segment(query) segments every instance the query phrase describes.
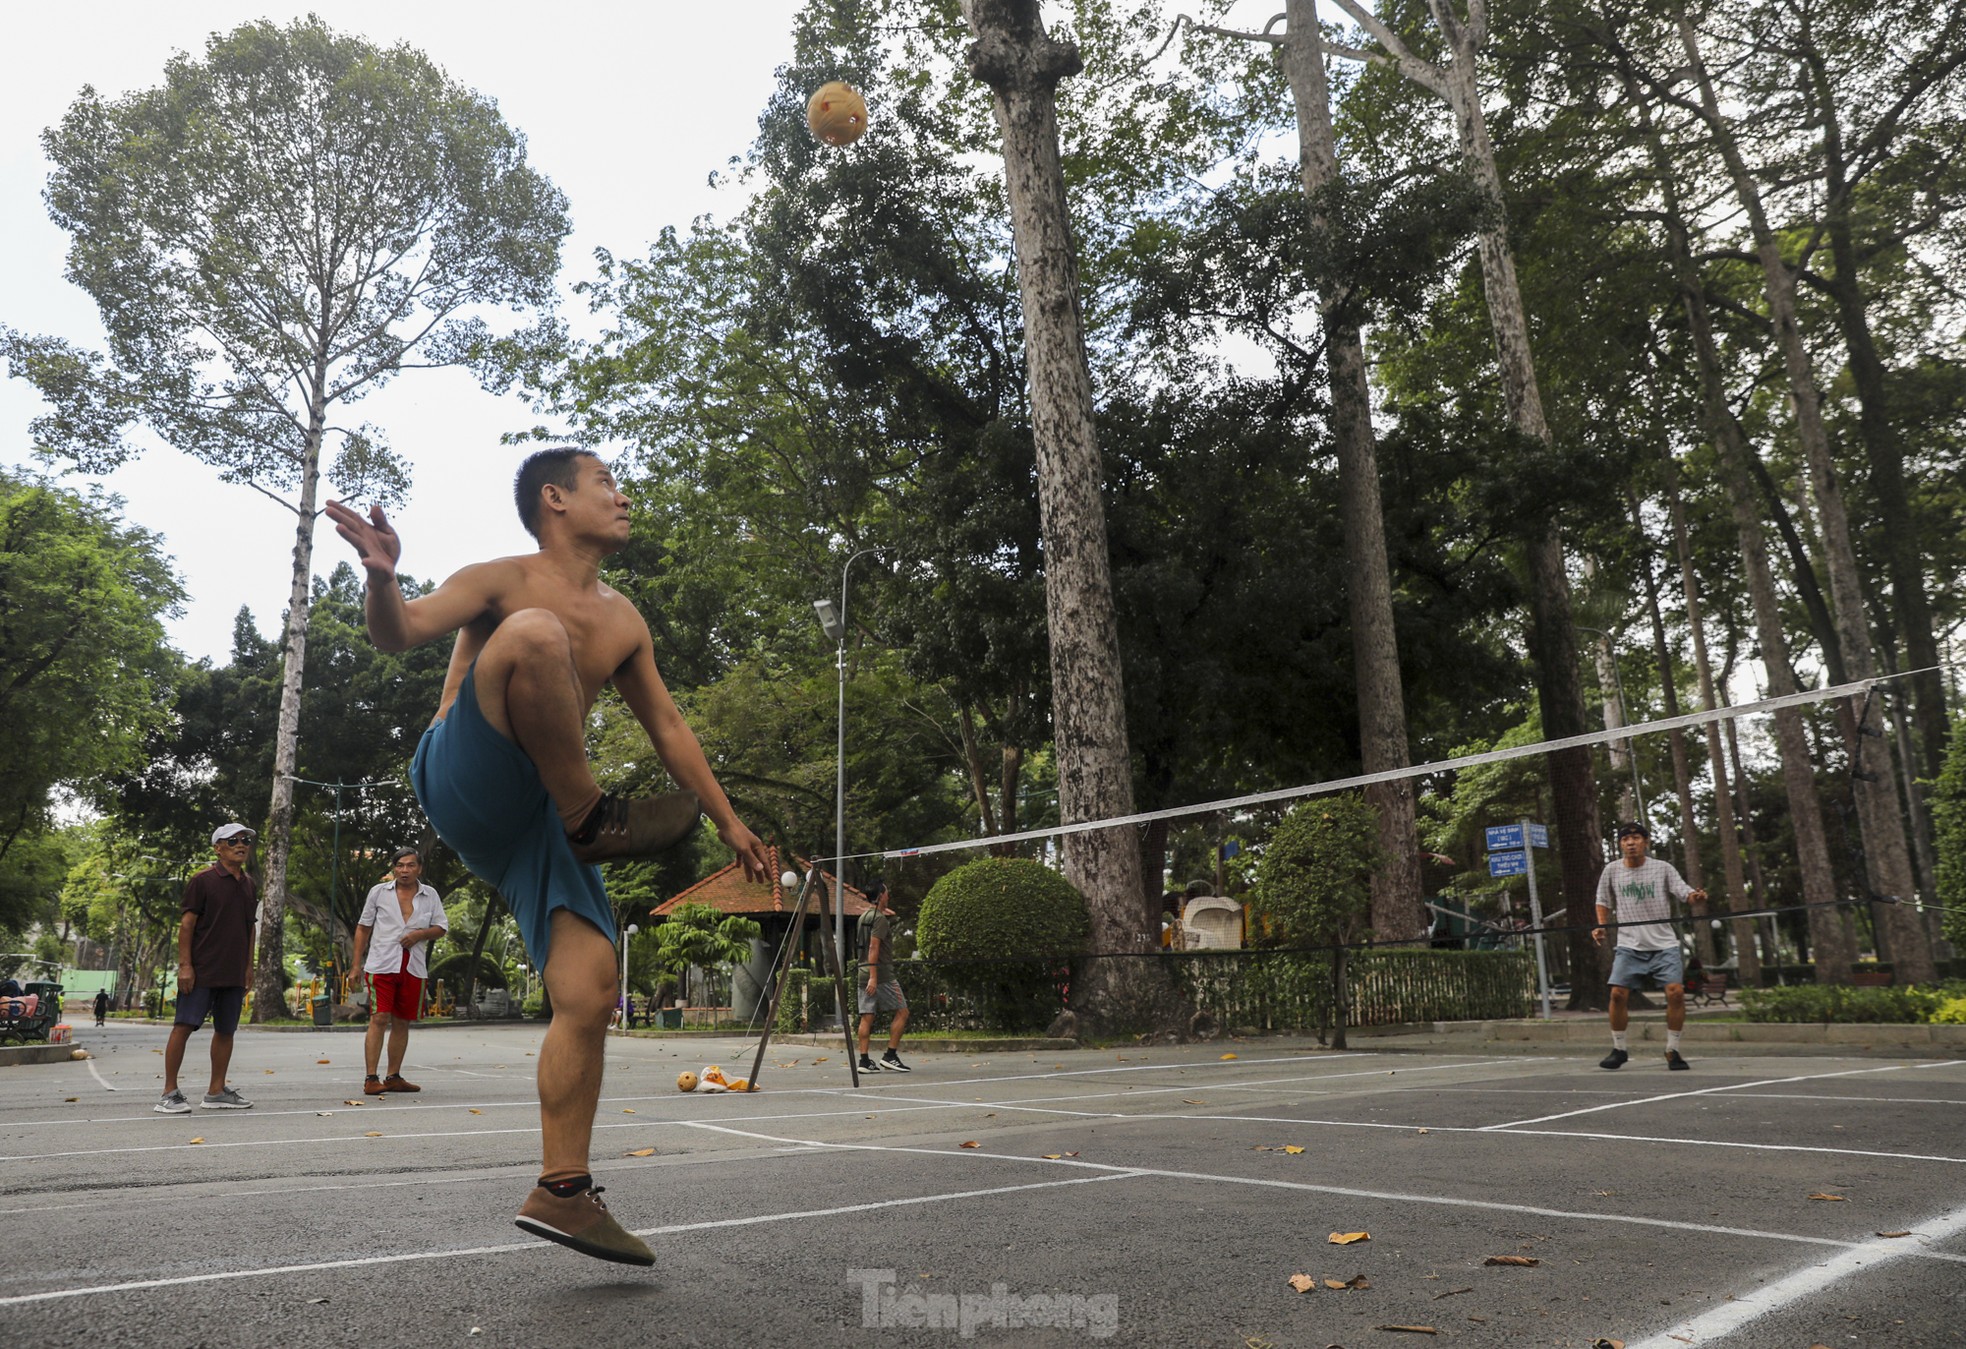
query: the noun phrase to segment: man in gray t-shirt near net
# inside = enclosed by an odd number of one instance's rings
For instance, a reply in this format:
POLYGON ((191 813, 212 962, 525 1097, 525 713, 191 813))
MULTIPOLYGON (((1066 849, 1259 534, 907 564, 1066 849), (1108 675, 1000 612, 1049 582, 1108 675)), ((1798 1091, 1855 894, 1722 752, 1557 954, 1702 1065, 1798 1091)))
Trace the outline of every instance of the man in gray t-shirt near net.
POLYGON ((1609 1017, 1614 1048, 1599 1064, 1604 1069, 1619 1069, 1629 1058, 1627 1039, 1629 990, 1651 983, 1664 989, 1667 1001, 1667 1067, 1683 1071, 1689 1066, 1679 1051, 1685 1018, 1684 969, 1678 938, 1670 922, 1672 898, 1686 900, 1700 913, 1708 896, 1705 891, 1691 887, 1670 864, 1646 857, 1650 832, 1643 822, 1630 822, 1617 830, 1621 858, 1607 866, 1598 885, 1593 940, 1602 946, 1615 909, 1617 939, 1610 983, 1609 1017))

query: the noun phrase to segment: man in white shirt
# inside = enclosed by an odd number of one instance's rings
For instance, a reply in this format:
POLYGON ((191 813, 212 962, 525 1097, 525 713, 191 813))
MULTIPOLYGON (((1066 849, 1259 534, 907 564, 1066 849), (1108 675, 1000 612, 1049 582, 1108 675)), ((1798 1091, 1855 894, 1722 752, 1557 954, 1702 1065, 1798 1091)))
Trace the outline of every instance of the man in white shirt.
POLYGON ((1617 937, 1610 983, 1609 1017, 1614 1049, 1599 1064, 1606 1069, 1619 1069, 1629 1058, 1627 1040, 1629 990, 1650 983, 1663 988, 1667 1001, 1667 1067, 1675 1071, 1689 1068, 1679 1049, 1685 1019, 1684 970, 1678 938, 1671 924, 1671 899, 1685 900, 1701 913, 1708 893, 1690 886, 1670 864, 1646 857, 1650 831, 1641 821, 1623 824, 1617 832, 1621 858, 1606 867, 1597 889, 1594 941, 1602 946, 1615 907, 1617 937))
POLYGON ((392 859, 392 881, 376 885, 369 893, 354 936, 354 963, 371 990, 371 1013, 365 1041, 365 1095, 421 1090, 400 1075, 411 1023, 419 1018, 429 943, 448 932, 448 918, 435 888, 421 882, 421 859, 417 848, 399 848, 392 859), (385 1032, 388 1038, 388 1076, 379 1079, 377 1072, 385 1032))

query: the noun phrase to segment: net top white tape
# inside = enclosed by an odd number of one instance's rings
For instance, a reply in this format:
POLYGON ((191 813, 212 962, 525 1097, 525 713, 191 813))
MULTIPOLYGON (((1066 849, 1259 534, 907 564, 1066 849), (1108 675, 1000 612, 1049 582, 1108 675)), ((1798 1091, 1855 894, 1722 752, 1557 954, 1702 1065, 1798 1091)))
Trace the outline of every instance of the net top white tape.
POLYGON ((1873 686, 1890 683, 1925 671, 1906 671, 1895 674, 1564 738, 1484 752, 1418 765, 1146 812, 941 843, 847 855, 845 860, 902 858, 973 849, 1149 823, 1353 789, 1396 780, 1626 740, 1639 736, 1700 726, 1717 721, 1867 694, 1873 686))

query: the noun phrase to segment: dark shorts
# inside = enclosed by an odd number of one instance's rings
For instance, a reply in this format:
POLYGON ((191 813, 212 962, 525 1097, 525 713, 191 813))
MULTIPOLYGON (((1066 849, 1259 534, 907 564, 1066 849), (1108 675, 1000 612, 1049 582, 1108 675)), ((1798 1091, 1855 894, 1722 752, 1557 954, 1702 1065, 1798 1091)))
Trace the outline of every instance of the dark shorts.
POLYGON ((612 941, 616 927, 599 868, 575 859, 555 807, 528 755, 486 721, 475 699, 475 666, 443 720, 424 732, 412 764, 412 782, 422 808, 443 841, 457 853, 471 871, 497 890, 514 916, 534 967, 543 970, 549 955, 551 912, 562 907, 588 920, 612 941))
POLYGON ((871 1015, 879 1011, 891 1012, 905 1010, 908 1005, 902 989, 898 982, 892 978, 878 982, 875 994, 869 994, 864 983, 858 985, 858 1011, 860 1015, 871 1015))
POLYGON ((179 991, 173 1023, 198 1029, 208 1017, 212 1020, 214 1033, 223 1037, 235 1034, 241 1016, 246 990, 243 986, 218 987, 214 988, 198 984, 188 991, 179 991))
POLYGON ((1643 989, 1648 980, 1661 990, 1669 984, 1684 984, 1683 958, 1680 951, 1672 948, 1650 951, 1621 947, 1616 950, 1609 984, 1630 989, 1643 989))
POLYGON ((412 1022, 419 1020, 423 982, 422 978, 404 972, 370 975, 373 1013, 388 1015, 399 1021, 412 1022))

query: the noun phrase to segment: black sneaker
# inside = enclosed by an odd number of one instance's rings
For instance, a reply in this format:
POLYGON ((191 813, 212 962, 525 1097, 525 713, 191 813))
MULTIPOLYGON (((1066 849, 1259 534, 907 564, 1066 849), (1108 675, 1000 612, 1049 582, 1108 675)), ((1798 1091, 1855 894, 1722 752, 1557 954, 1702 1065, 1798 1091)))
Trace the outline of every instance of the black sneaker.
POLYGON ((880 1061, 881 1070, 908 1072, 913 1071, 910 1067, 902 1062, 895 1050, 890 1049, 882 1057, 880 1061))
POLYGON ((1668 1069, 1676 1071, 1687 1070, 1691 1067, 1676 1049, 1668 1049, 1665 1054, 1668 1069))
POLYGON ((1601 1068, 1614 1070, 1623 1066, 1629 1060, 1629 1054, 1627 1050, 1614 1048, 1599 1064, 1601 1068))
POLYGON ((866 1055, 861 1055, 858 1060, 857 1067, 858 1071, 863 1074, 876 1073, 882 1070, 882 1065, 876 1062, 866 1055))

